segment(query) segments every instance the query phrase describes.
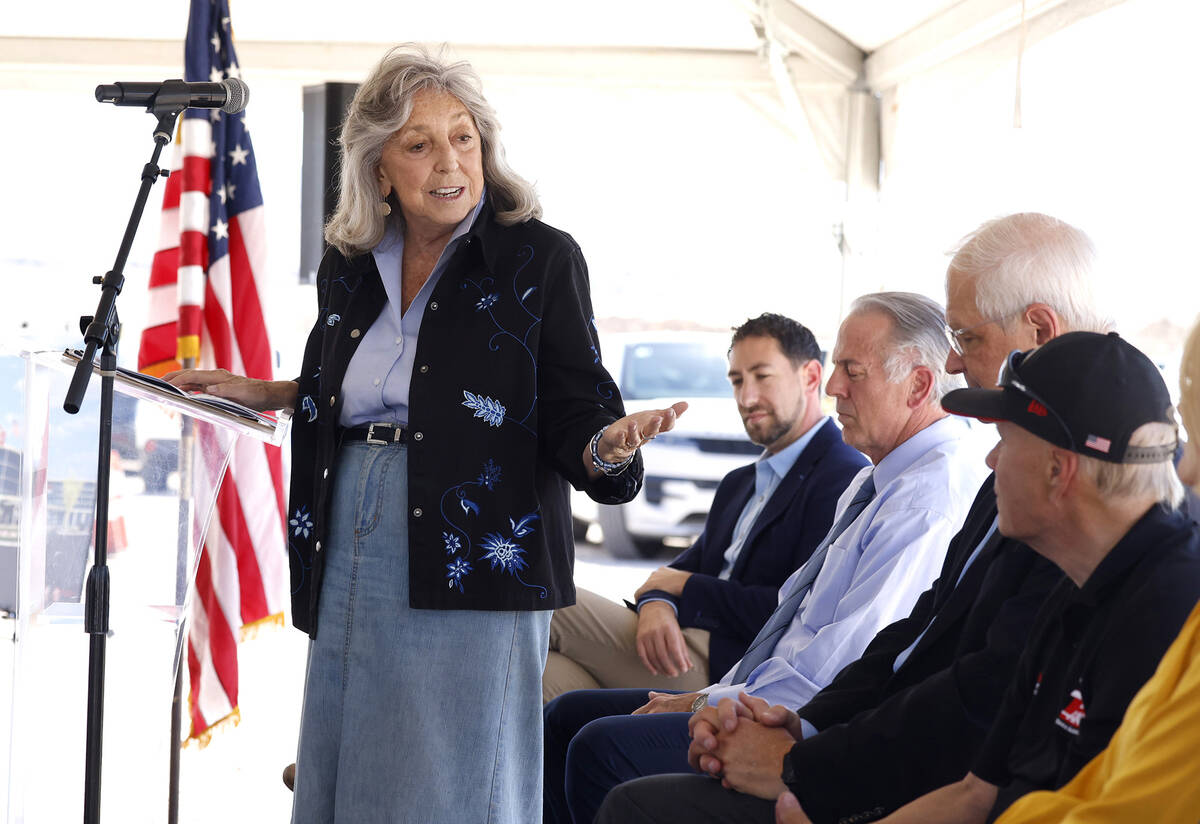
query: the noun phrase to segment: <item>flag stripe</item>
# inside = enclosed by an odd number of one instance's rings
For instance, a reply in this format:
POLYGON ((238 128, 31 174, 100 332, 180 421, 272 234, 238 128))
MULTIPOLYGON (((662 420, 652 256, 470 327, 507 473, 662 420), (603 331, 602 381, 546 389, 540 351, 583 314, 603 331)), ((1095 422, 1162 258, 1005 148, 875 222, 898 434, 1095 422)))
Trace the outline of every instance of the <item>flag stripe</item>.
MULTIPOLYGON (((240 599, 235 614, 242 619, 247 614, 260 616, 268 614, 265 594, 256 557, 249 553, 234 556, 239 582, 238 590, 240 599)), ((251 537, 238 493, 238 483, 232 472, 228 472, 218 496, 218 506, 221 522, 235 545, 250 543, 251 537)), ((249 621, 239 619, 238 626, 249 621)))
MULTIPOLYGON (((265 225, 255 157, 243 115, 188 109, 180 123, 171 174, 165 187, 160 235, 151 270, 148 320, 139 350, 139 368, 161 371, 179 358, 194 357, 201 368, 222 368, 255 378, 272 379, 272 351, 263 316, 262 280, 265 276, 265 225)), ((237 712, 238 679, 237 642, 242 627, 281 613, 287 595, 284 463, 279 449, 245 439, 235 444, 200 555, 188 608, 189 634, 188 644, 190 736, 204 740, 211 724, 237 712)), ((236 75, 239 69, 230 31, 228 0, 191 0, 185 55, 187 81, 211 81, 236 75)), ((214 484, 222 467, 197 467, 214 484)), ((211 447, 214 432, 202 436, 211 447)))
POLYGON ((243 240, 240 217, 230 221, 231 240, 229 245, 233 292, 232 296, 233 324, 234 328, 246 330, 239 338, 239 349, 244 366, 250 372, 256 374, 270 374, 272 370, 270 346, 265 325, 262 321, 263 314, 255 279, 249 275, 251 271, 249 258, 243 240))

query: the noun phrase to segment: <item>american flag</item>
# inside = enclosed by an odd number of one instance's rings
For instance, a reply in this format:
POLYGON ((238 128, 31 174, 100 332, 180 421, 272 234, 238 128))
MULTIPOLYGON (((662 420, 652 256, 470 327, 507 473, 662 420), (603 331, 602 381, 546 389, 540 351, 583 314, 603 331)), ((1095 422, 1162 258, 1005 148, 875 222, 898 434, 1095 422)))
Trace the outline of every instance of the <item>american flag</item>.
MULTIPOLYGON (((175 156, 163 199, 161 236, 150 274, 150 316, 140 341, 139 370, 160 376, 190 358, 201 368, 222 368, 252 377, 272 379, 271 350, 262 312, 260 287, 266 277, 263 201, 257 177, 255 157, 243 114, 230 115, 217 110, 188 109, 180 122, 175 156)), ((239 718, 237 642, 248 629, 264 622, 281 622, 286 595, 285 512, 283 467, 279 448, 242 438, 234 448, 198 563, 188 619, 189 737, 206 742, 214 725, 239 718)), ((186 80, 216 82, 241 76, 233 45, 227 0, 192 0, 185 50, 186 80)))

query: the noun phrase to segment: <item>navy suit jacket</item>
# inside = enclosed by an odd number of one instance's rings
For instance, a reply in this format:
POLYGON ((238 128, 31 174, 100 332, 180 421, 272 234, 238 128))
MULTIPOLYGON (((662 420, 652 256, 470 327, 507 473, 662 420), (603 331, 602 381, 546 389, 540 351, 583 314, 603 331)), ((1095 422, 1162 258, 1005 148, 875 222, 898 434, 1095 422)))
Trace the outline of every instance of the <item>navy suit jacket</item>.
POLYGON ((703 530, 696 542, 670 563, 671 567, 692 572, 679 599, 657 591, 642 597, 668 597, 677 607, 681 627, 696 627, 710 631, 709 674, 714 682, 739 660, 777 605, 779 587, 793 571, 805 562, 830 529, 838 498, 861 468, 869 463, 863 455, 844 443, 839 430, 831 420, 824 421, 762 509, 749 532, 728 580, 719 579, 736 524, 756 485, 754 464, 733 470, 721 480, 703 530))

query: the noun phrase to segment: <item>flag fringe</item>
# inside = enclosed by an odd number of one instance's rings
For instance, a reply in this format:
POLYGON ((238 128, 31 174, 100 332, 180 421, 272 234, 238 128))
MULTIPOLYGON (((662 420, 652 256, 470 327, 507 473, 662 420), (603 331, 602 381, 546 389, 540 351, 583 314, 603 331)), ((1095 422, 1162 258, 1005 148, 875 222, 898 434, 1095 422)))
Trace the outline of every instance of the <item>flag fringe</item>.
POLYGON ((196 734, 193 728, 188 737, 183 743, 183 748, 189 748, 194 744, 201 750, 205 749, 211 742, 213 735, 218 731, 239 726, 241 720, 240 707, 235 707, 230 713, 219 720, 211 724, 200 733, 196 734))
POLYGON ((239 643, 256 639, 264 628, 281 628, 285 626, 285 621, 284 614, 281 612, 266 616, 263 618, 243 625, 240 631, 239 643))

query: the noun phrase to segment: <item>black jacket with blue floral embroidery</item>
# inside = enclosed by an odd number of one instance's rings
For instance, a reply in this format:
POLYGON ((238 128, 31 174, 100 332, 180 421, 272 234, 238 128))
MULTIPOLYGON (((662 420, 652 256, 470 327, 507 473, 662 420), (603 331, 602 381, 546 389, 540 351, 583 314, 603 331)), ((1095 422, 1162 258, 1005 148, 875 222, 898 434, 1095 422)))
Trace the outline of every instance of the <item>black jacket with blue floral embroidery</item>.
MULTIPOLYGON (((574 603, 573 548, 567 481, 602 503, 621 503, 636 495, 643 477, 640 455, 621 475, 590 481, 580 456, 595 431, 625 414, 616 384, 600 362, 585 261, 571 236, 535 220, 507 228, 496 223, 486 204, 469 233, 463 238, 434 289, 423 316, 410 386, 408 459, 410 605, 418 609, 549 610, 574 603)), ((347 258, 330 248, 316 276, 320 314, 306 344, 293 427, 289 530, 293 615, 297 627, 314 635, 336 455, 344 374, 355 349, 388 300, 372 254, 347 258)))

